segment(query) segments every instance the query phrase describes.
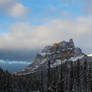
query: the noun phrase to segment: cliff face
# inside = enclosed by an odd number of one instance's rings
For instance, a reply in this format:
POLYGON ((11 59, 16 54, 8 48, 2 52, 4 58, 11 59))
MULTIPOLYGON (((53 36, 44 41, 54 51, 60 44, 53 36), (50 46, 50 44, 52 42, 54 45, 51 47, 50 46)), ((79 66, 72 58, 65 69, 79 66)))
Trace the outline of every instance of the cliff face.
POLYGON ((45 69, 47 68, 48 60, 50 60, 51 66, 52 67, 54 67, 60 65, 61 63, 62 61, 62 63, 72 61, 77 61, 79 59, 83 59, 87 56, 81 51, 81 49, 77 47, 76 48, 72 39, 71 39, 67 42, 68 41, 64 41, 57 43, 55 43, 51 46, 47 46, 38 54, 37 55, 35 58, 34 62, 23 70, 20 72, 23 74, 29 74, 40 70, 45 69))

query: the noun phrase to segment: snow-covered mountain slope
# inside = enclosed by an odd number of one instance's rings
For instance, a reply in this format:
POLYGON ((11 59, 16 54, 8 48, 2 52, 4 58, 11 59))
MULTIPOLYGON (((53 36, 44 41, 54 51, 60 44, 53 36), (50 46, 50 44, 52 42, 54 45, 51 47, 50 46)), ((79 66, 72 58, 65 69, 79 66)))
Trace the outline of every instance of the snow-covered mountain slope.
POLYGON ((72 39, 71 38, 68 42, 66 41, 58 42, 60 43, 55 43, 51 46, 47 46, 38 54, 37 55, 35 58, 34 62, 19 73, 17 74, 24 74, 24 75, 32 73, 37 71, 46 69, 47 68, 48 60, 50 60, 51 66, 52 67, 54 67, 60 65, 61 63, 62 61, 62 63, 72 61, 77 61, 79 59, 83 59, 87 56, 83 53, 82 53, 81 49, 77 47, 76 48, 72 39))

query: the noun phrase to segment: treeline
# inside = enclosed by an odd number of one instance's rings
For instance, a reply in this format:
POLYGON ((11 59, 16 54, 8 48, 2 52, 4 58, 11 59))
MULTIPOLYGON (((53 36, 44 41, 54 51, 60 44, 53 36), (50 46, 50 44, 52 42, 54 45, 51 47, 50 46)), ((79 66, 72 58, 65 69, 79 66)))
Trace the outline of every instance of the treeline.
POLYGON ((39 80, 37 79, 33 79, 30 77, 31 78, 27 77, 27 78, 23 76, 22 78, 22 76, 20 77, 10 74, 8 71, 3 71, 1 68, 0 70, 0 92, 33 92, 33 90, 37 90, 41 87, 39 87, 40 85, 39 84, 39 80))
POLYGON ((79 60, 75 62, 70 61, 72 62, 66 62, 62 64, 61 65, 61 66, 53 68, 54 69, 51 69, 50 64, 50 60, 48 60, 48 79, 47 88, 47 92, 92 92, 92 69, 90 72, 90 68, 89 68, 87 60, 85 59, 84 61, 80 62, 80 60, 79 60))
POLYGON ((0 71, 0 92, 92 92, 92 72, 89 68, 87 60, 85 59, 86 60, 82 61, 79 60, 75 62, 68 62, 68 61, 64 63, 61 63, 61 65, 55 67, 51 67, 51 64, 49 59, 48 62, 48 67, 47 71, 42 70, 37 74, 35 74, 27 76, 16 76, 11 74, 6 71, 4 72, 1 68, 0 71))

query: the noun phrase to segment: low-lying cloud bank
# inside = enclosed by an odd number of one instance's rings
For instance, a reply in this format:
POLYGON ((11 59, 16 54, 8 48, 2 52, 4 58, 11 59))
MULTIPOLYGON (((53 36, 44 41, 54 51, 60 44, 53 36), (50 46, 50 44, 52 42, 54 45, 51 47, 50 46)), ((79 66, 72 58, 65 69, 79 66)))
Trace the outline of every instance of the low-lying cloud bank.
POLYGON ((22 65, 20 64, 28 65, 32 63, 25 61, 12 61, 4 60, 0 60, 0 64, 4 64, 2 65, 7 64, 19 64, 22 65))
MULTIPOLYGON (((8 33, 4 34, 1 38, 0 36, 0 49, 38 49, 44 47, 46 45, 56 42, 64 40, 68 40, 69 38, 73 38, 77 45, 83 48, 84 49, 88 49, 92 47, 92 39, 91 41, 92 35, 92 17, 77 17, 77 19, 73 20, 65 20, 61 19, 51 20, 46 23, 42 25, 36 26, 31 26, 30 24, 26 23, 18 23, 11 25, 11 29, 12 29, 11 33, 7 34, 8 33)), ((91 48, 90 53, 92 50, 91 48)))

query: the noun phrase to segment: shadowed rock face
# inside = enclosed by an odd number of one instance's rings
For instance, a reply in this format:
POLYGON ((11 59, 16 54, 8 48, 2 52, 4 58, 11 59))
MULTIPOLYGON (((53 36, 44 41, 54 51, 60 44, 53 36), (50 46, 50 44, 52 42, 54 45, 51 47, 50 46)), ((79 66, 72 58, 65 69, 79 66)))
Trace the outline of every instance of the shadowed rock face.
POLYGON ((52 46, 47 46, 38 54, 37 55, 35 58, 35 60, 32 64, 27 67, 22 71, 21 72, 21 73, 18 73, 20 74, 22 73, 23 74, 28 74, 38 71, 42 69, 47 69, 48 60, 50 60, 51 64, 51 67, 54 67, 60 65, 61 63, 62 61, 62 63, 70 61, 77 61, 78 59, 82 59, 87 56, 83 53, 82 52, 80 48, 77 47, 76 48, 72 39, 68 40, 70 41, 64 41, 57 43, 52 44, 52 46))

